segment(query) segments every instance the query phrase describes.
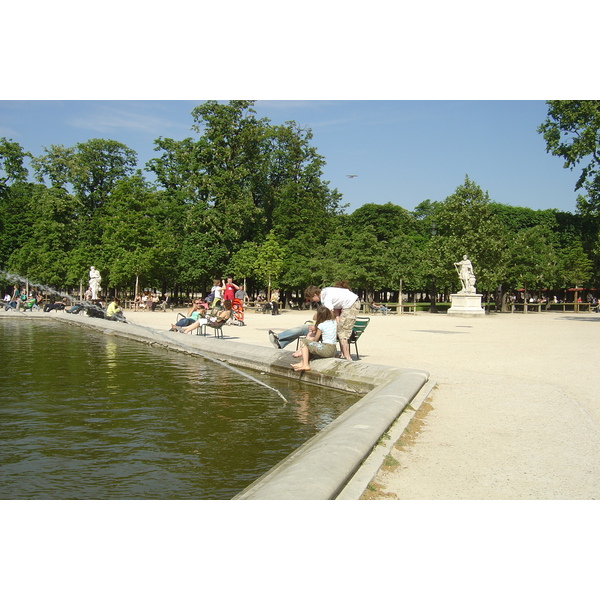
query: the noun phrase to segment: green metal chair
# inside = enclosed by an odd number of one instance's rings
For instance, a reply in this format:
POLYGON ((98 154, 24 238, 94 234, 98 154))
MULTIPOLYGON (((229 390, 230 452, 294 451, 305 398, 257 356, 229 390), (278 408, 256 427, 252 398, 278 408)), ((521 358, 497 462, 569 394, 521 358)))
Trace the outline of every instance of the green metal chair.
MULTIPOLYGON (((364 332, 370 321, 370 317, 357 317, 353 327, 352 333, 348 341, 350 350, 353 343, 355 347, 356 356, 357 360, 361 360, 360 359, 357 342, 364 332)), ((340 349, 341 351, 341 344, 340 349)))

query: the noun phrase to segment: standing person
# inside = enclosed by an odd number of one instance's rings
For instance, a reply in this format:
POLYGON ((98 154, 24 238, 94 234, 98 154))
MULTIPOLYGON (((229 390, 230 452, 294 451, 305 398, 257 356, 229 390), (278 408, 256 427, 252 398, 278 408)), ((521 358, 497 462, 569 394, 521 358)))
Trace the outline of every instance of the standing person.
POLYGON ((301 363, 290 364, 294 371, 301 371, 310 370, 310 356, 313 355, 325 358, 330 358, 334 356, 336 351, 337 331, 337 323, 331 310, 322 304, 317 310, 316 318, 314 326, 314 336, 301 339, 301 345, 299 350, 292 355, 295 357, 302 357, 301 363))
POLYGON ((279 300, 280 298, 278 289, 274 289, 272 292, 270 300, 271 312, 271 314, 275 316, 280 314, 279 313, 279 300))
POLYGON ((239 289, 239 286, 233 283, 232 277, 228 277, 226 282, 224 283, 223 290, 223 300, 228 300, 232 301, 234 299, 236 291, 239 289))
POLYGON ((244 303, 245 303, 250 300, 249 299, 247 294, 243 286, 244 285, 240 285, 235 293, 234 297, 240 300, 244 303))
POLYGON ((209 297, 212 296, 211 304, 211 308, 214 308, 217 304, 221 305, 223 287, 220 280, 214 279, 213 281, 213 285, 210 292, 209 297))
POLYGON ((340 341, 340 345, 343 356, 346 360, 352 360, 349 350, 349 340, 356 318, 360 312, 361 304, 359 297, 347 288, 330 287, 320 288, 311 284, 305 291, 305 300, 312 302, 319 302, 328 308, 333 312, 337 310, 341 312, 336 316, 337 324, 337 335, 340 341))

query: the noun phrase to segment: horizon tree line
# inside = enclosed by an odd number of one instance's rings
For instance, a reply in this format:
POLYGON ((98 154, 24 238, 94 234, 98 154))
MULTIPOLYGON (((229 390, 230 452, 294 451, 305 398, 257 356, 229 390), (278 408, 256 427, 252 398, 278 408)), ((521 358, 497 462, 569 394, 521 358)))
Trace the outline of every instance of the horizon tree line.
MULTIPOLYGON (((287 300, 310 284, 328 285, 344 279, 366 299, 405 292, 449 294, 461 287, 452 264, 466 253, 474 264, 478 291, 491 294, 512 289, 563 289, 574 286, 596 288, 600 278, 599 176, 593 160, 584 169, 578 184, 588 194, 579 197, 576 214, 551 209, 541 210, 498 204, 468 176, 444 201, 423 200, 411 212, 396 204, 368 202, 349 214, 340 193, 322 178, 325 160, 311 144, 312 132, 290 121, 281 126, 256 117, 252 101, 207 102, 192 110, 192 130, 198 135, 180 140, 159 137, 155 142, 156 155, 144 167, 153 182, 137 166, 137 153, 116 140, 92 139, 71 147, 51 146, 36 158, 12 140, 0 137, 0 268, 54 287, 78 288, 93 264, 101 271, 105 290, 155 289, 175 295, 208 291, 214 278, 229 276, 247 281, 251 292, 278 286, 287 300)), ((549 102, 549 118, 539 129, 547 141, 547 151, 566 158, 566 167, 573 168, 591 147, 589 130, 600 126, 588 103, 579 109, 590 118, 585 126, 586 148, 576 145, 576 106, 549 102), (567 127, 574 151, 556 138, 567 127), (560 120, 561 109, 570 115, 568 126, 560 120)))

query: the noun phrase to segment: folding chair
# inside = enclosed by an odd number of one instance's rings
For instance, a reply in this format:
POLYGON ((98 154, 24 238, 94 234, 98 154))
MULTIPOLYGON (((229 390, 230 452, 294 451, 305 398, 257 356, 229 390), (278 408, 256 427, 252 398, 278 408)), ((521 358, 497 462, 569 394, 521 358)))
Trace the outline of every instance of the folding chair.
POLYGON ((220 338, 224 338, 223 330, 223 326, 228 321, 221 321, 219 322, 211 323, 211 322, 201 325, 197 328, 197 335, 202 335, 206 336, 208 333, 208 328, 212 329, 215 337, 220 338))
MULTIPOLYGON (((350 351, 351 349, 351 345, 354 344, 355 348, 356 356, 357 360, 360 360, 358 349, 357 342, 364 332, 370 320, 370 317, 361 317, 357 317, 353 327, 352 333, 348 341, 350 351)), ((341 349, 341 343, 340 345, 340 351, 341 349)))

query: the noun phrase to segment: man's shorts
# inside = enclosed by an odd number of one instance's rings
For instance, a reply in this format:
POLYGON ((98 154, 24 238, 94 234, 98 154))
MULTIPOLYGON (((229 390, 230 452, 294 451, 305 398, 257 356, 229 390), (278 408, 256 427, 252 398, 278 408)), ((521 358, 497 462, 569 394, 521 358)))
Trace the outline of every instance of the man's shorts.
POLYGON ((338 338, 347 340, 351 335, 356 318, 360 312, 361 304, 360 298, 348 309, 342 309, 338 323, 337 332, 338 338))

